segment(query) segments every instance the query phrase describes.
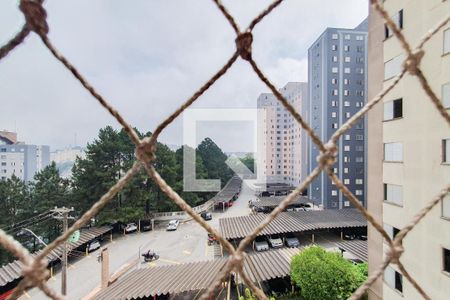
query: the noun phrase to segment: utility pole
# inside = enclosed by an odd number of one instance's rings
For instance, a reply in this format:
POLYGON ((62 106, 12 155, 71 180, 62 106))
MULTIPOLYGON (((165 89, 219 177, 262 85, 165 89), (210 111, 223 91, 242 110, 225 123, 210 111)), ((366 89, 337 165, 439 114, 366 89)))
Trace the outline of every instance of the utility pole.
MULTIPOLYGON (((62 295, 66 296, 67 294, 67 241, 64 241, 63 246, 63 252, 61 260, 62 267, 61 274, 61 291, 62 295)), ((63 233, 65 233, 68 229, 68 218, 73 219, 73 217, 69 217, 69 213, 73 211, 73 206, 72 208, 68 208, 64 207, 60 208, 55 207, 52 211, 56 213, 58 213, 58 215, 54 217, 55 219, 62 220, 63 226, 63 233)))

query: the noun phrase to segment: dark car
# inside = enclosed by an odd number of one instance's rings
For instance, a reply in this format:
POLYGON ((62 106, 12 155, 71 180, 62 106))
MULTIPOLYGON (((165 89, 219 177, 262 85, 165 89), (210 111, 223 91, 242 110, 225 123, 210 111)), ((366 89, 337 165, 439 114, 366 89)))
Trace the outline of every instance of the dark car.
POLYGON ((150 231, 152 230, 152 226, 151 223, 145 223, 141 224, 141 230, 144 231, 150 231))
POLYGON ((203 219, 207 221, 207 220, 211 220, 212 218, 212 214, 209 212, 203 212, 200 214, 203 219))
POLYGON ((301 246, 300 245, 300 243, 297 237, 292 234, 286 234, 285 237, 285 242, 286 246, 293 248, 301 246))

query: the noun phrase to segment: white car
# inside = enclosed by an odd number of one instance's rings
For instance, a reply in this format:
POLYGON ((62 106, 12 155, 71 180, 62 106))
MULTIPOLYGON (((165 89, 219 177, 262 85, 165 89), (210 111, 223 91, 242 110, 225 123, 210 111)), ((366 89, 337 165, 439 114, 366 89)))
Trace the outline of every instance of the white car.
POLYGON ((276 248, 284 247, 283 246, 283 242, 280 236, 276 234, 274 235, 269 235, 267 238, 268 241, 271 247, 276 248))
POLYGON ((259 252, 269 250, 269 246, 267 242, 264 238, 265 237, 256 237, 254 241, 254 249, 259 252))
POLYGON ((96 250, 100 248, 100 246, 101 246, 99 241, 97 240, 93 240, 93 241, 89 243, 87 248, 88 252, 91 252, 96 250))
POLYGON ((125 233, 130 233, 136 231, 137 231, 137 225, 134 223, 130 223, 126 225, 125 229, 125 233))
POLYGON ((168 224, 166 228, 167 231, 173 231, 177 230, 179 224, 179 220, 171 220, 168 224))

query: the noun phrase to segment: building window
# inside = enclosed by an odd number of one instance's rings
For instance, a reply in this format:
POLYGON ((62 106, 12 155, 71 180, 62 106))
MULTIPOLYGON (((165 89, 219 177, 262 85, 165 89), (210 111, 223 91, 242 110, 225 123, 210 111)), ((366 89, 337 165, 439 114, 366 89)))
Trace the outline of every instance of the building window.
POLYGON ((355 160, 355 162, 360 163, 361 163, 365 160, 364 159, 363 157, 356 157, 355 160))
POLYGON ((336 112, 332 112, 331 115, 332 118, 336 118, 337 117, 337 113, 336 112))
POLYGON ((442 199, 442 217, 448 219, 450 219, 450 195, 448 195, 442 199))
POLYGON ((357 41, 361 41, 364 40, 364 36, 360 35, 357 35, 356 38, 357 41))
POLYGON ((351 38, 350 34, 346 34, 345 36, 344 34, 344 39, 346 40, 350 40, 351 38))
POLYGON ((336 78, 332 78, 332 84, 337 84, 337 79, 336 78))
POLYGON ((364 151, 364 147, 362 146, 356 146, 355 149, 356 147, 356 151, 364 151))
POLYGON ((350 162, 350 157, 346 156, 344 156, 344 162, 346 163, 350 162))
POLYGON ((346 112, 345 114, 346 118, 350 118, 351 114, 350 116, 350 112, 346 112))
POLYGON ((357 74, 364 74, 364 69, 362 68, 356 68, 355 70, 357 74))
POLYGON ((331 193, 332 196, 337 196, 337 191, 336 190, 332 190, 331 193))
POLYGON ((403 277, 399 272, 395 271, 392 267, 388 266, 385 271, 384 274, 384 280, 387 285, 401 293, 403 293, 403 277))
POLYGON ((337 56, 333 56, 332 59, 333 62, 338 62, 338 57, 337 56))
POLYGON ((448 273, 450 273, 450 250, 448 249, 443 248, 443 270, 448 273))
POLYGON ((400 231, 401 230, 388 224, 384 223, 383 227, 386 232, 391 239, 394 239, 396 236, 400 231))
MULTIPOLYGON (((449 108, 450 108, 450 83, 447 83, 442 86, 442 99, 444 107, 449 108)), ((450 29, 449 30, 450 32, 450 29)))
POLYGON ((450 163, 450 139, 446 139, 442 140, 442 162, 445 163, 450 163))
POLYGON ((336 89, 334 89, 332 93, 332 95, 333 95, 337 96, 338 94, 338 90, 336 89))
POLYGON ((346 56, 344 60, 344 61, 348 63, 351 62, 351 58, 348 56, 346 56))
POLYGON ((363 179, 355 179, 355 184, 360 185, 364 184, 363 183, 363 179))
POLYGON ((363 195, 363 190, 357 189, 359 190, 355 190, 355 194, 356 196, 360 196, 363 195))
POLYGON ((349 207, 350 206, 350 202, 348 201, 344 201, 344 205, 345 207, 349 207))
POLYGON ((337 40, 338 38, 338 34, 334 33, 336 34, 332 34, 332 38, 333 40, 337 40))
POLYGON ((403 206, 403 189, 401 185, 386 184, 385 182, 384 187, 384 201, 396 204, 402 206, 403 206))
POLYGON ((351 51, 350 50, 350 46, 349 45, 345 45, 344 47, 344 51, 347 52, 351 51))
POLYGON ((384 161, 389 162, 402 162, 403 160, 403 147, 402 143, 385 143, 384 146, 384 161))
POLYGON ((338 124, 336 123, 332 123, 332 127, 333 129, 337 129, 338 128, 338 124))
POLYGON ((348 85, 349 84, 349 80, 348 79, 344 79, 344 85, 348 85))
POLYGON ((344 101, 344 105, 345 107, 349 107, 350 106, 350 102, 348 101, 344 101))
POLYGON ((450 28, 444 31, 444 54, 450 53, 450 28))
POLYGON ((349 145, 345 145, 344 147, 344 151, 350 151, 350 146, 349 145))
POLYGON ((333 67, 332 69, 332 73, 338 73, 338 68, 337 67, 333 67))
POLYGON ((350 180, 348 179, 344 179, 344 184, 348 185, 349 183, 350 185, 350 180))
POLYGON ((350 140, 350 136, 351 135, 347 134, 345 135, 344 136, 344 140, 349 141, 350 140))
POLYGON ((344 73, 346 74, 350 74, 351 70, 350 72, 350 68, 346 67, 348 68, 344 68, 344 73))
POLYGON ((402 98, 387 102, 384 103, 384 120, 390 120, 398 118, 401 118, 403 115, 402 102, 402 98))
POLYGON ((336 51, 337 49, 337 45, 332 45, 332 51, 336 51))
POLYGON ((349 96, 349 90, 344 90, 344 94, 345 96, 349 96))
POLYGON ((384 80, 387 80, 397 75, 401 72, 403 67, 402 66, 405 56, 402 54, 384 63, 384 80))
POLYGON ((345 174, 347 174, 349 170, 347 169, 349 168, 344 168, 343 170, 345 174))
POLYGON ((337 101, 331 101, 331 105, 334 107, 338 106, 337 105, 337 101))
POLYGON ((356 135, 356 140, 360 141, 364 140, 364 136, 362 135, 356 135))
MULTIPOLYGON (((403 10, 400 10, 396 15, 392 16, 392 19, 395 24, 400 30, 403 29, 403 10)), ((385 37, 386 39, 390 37, 393 33, 392 31, 386 23, 385 26, 385 37)))

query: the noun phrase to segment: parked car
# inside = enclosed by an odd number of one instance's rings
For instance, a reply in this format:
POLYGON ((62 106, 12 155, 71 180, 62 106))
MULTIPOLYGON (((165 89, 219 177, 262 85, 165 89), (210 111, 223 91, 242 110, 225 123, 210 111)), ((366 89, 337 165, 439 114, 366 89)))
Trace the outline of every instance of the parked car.
POLYGON ((87 246, 87 251, 90 252, 94 251, 100 248, 101 246, 99 241, 98 240, 94 240, 90 242, 89 242, 87 246))
POLYGON ((344 234, 344 240, 355 240, 356 236, 355 234, 344 234))
POLYGON ((292 234, 286 234, 285 237, 285 243, 287 247, 292 247, 290 248, 299 247, 300 245, 300 243, 297 237, 296 237, 292 234))
POLYGON ((205 221, 213 219, 212 218, 212 214, 209 212, 203 212, 200 214, 201 216, 205 221))
POLYGON ((267 242, 264 238, 265 237, 256 237, 254 241, 254 249, 259 252, 269 250, 269 246, 267 242))
POLYGON ((134 223, 130 223, 128 224, 127 224, 124 230, 125 230, 125 233, 131 233, 137 231, 137 229, 138 229, 136 224, 134 223))
POLYGON ((276 248, 284 247, 283 246, 283 242, 281 238, 278 234, 273 234, 275 235, 269 235, 267 238, 268 241, 271 247, 276 248))
POLYGON ((151 223, 143 223, 145 224, 141 224, 141 230, 144 231, 148 231, 152 230, 152 226, 151 223))
POLYGON ((357 237, 359 240, 366 241, 367 239, 367 235, 358 235, 357 237))
POLYGON ((179 224, 179 220, 171 220, 168 224, 166 228, 167 231, 173 231, 177 230, 179 224))

